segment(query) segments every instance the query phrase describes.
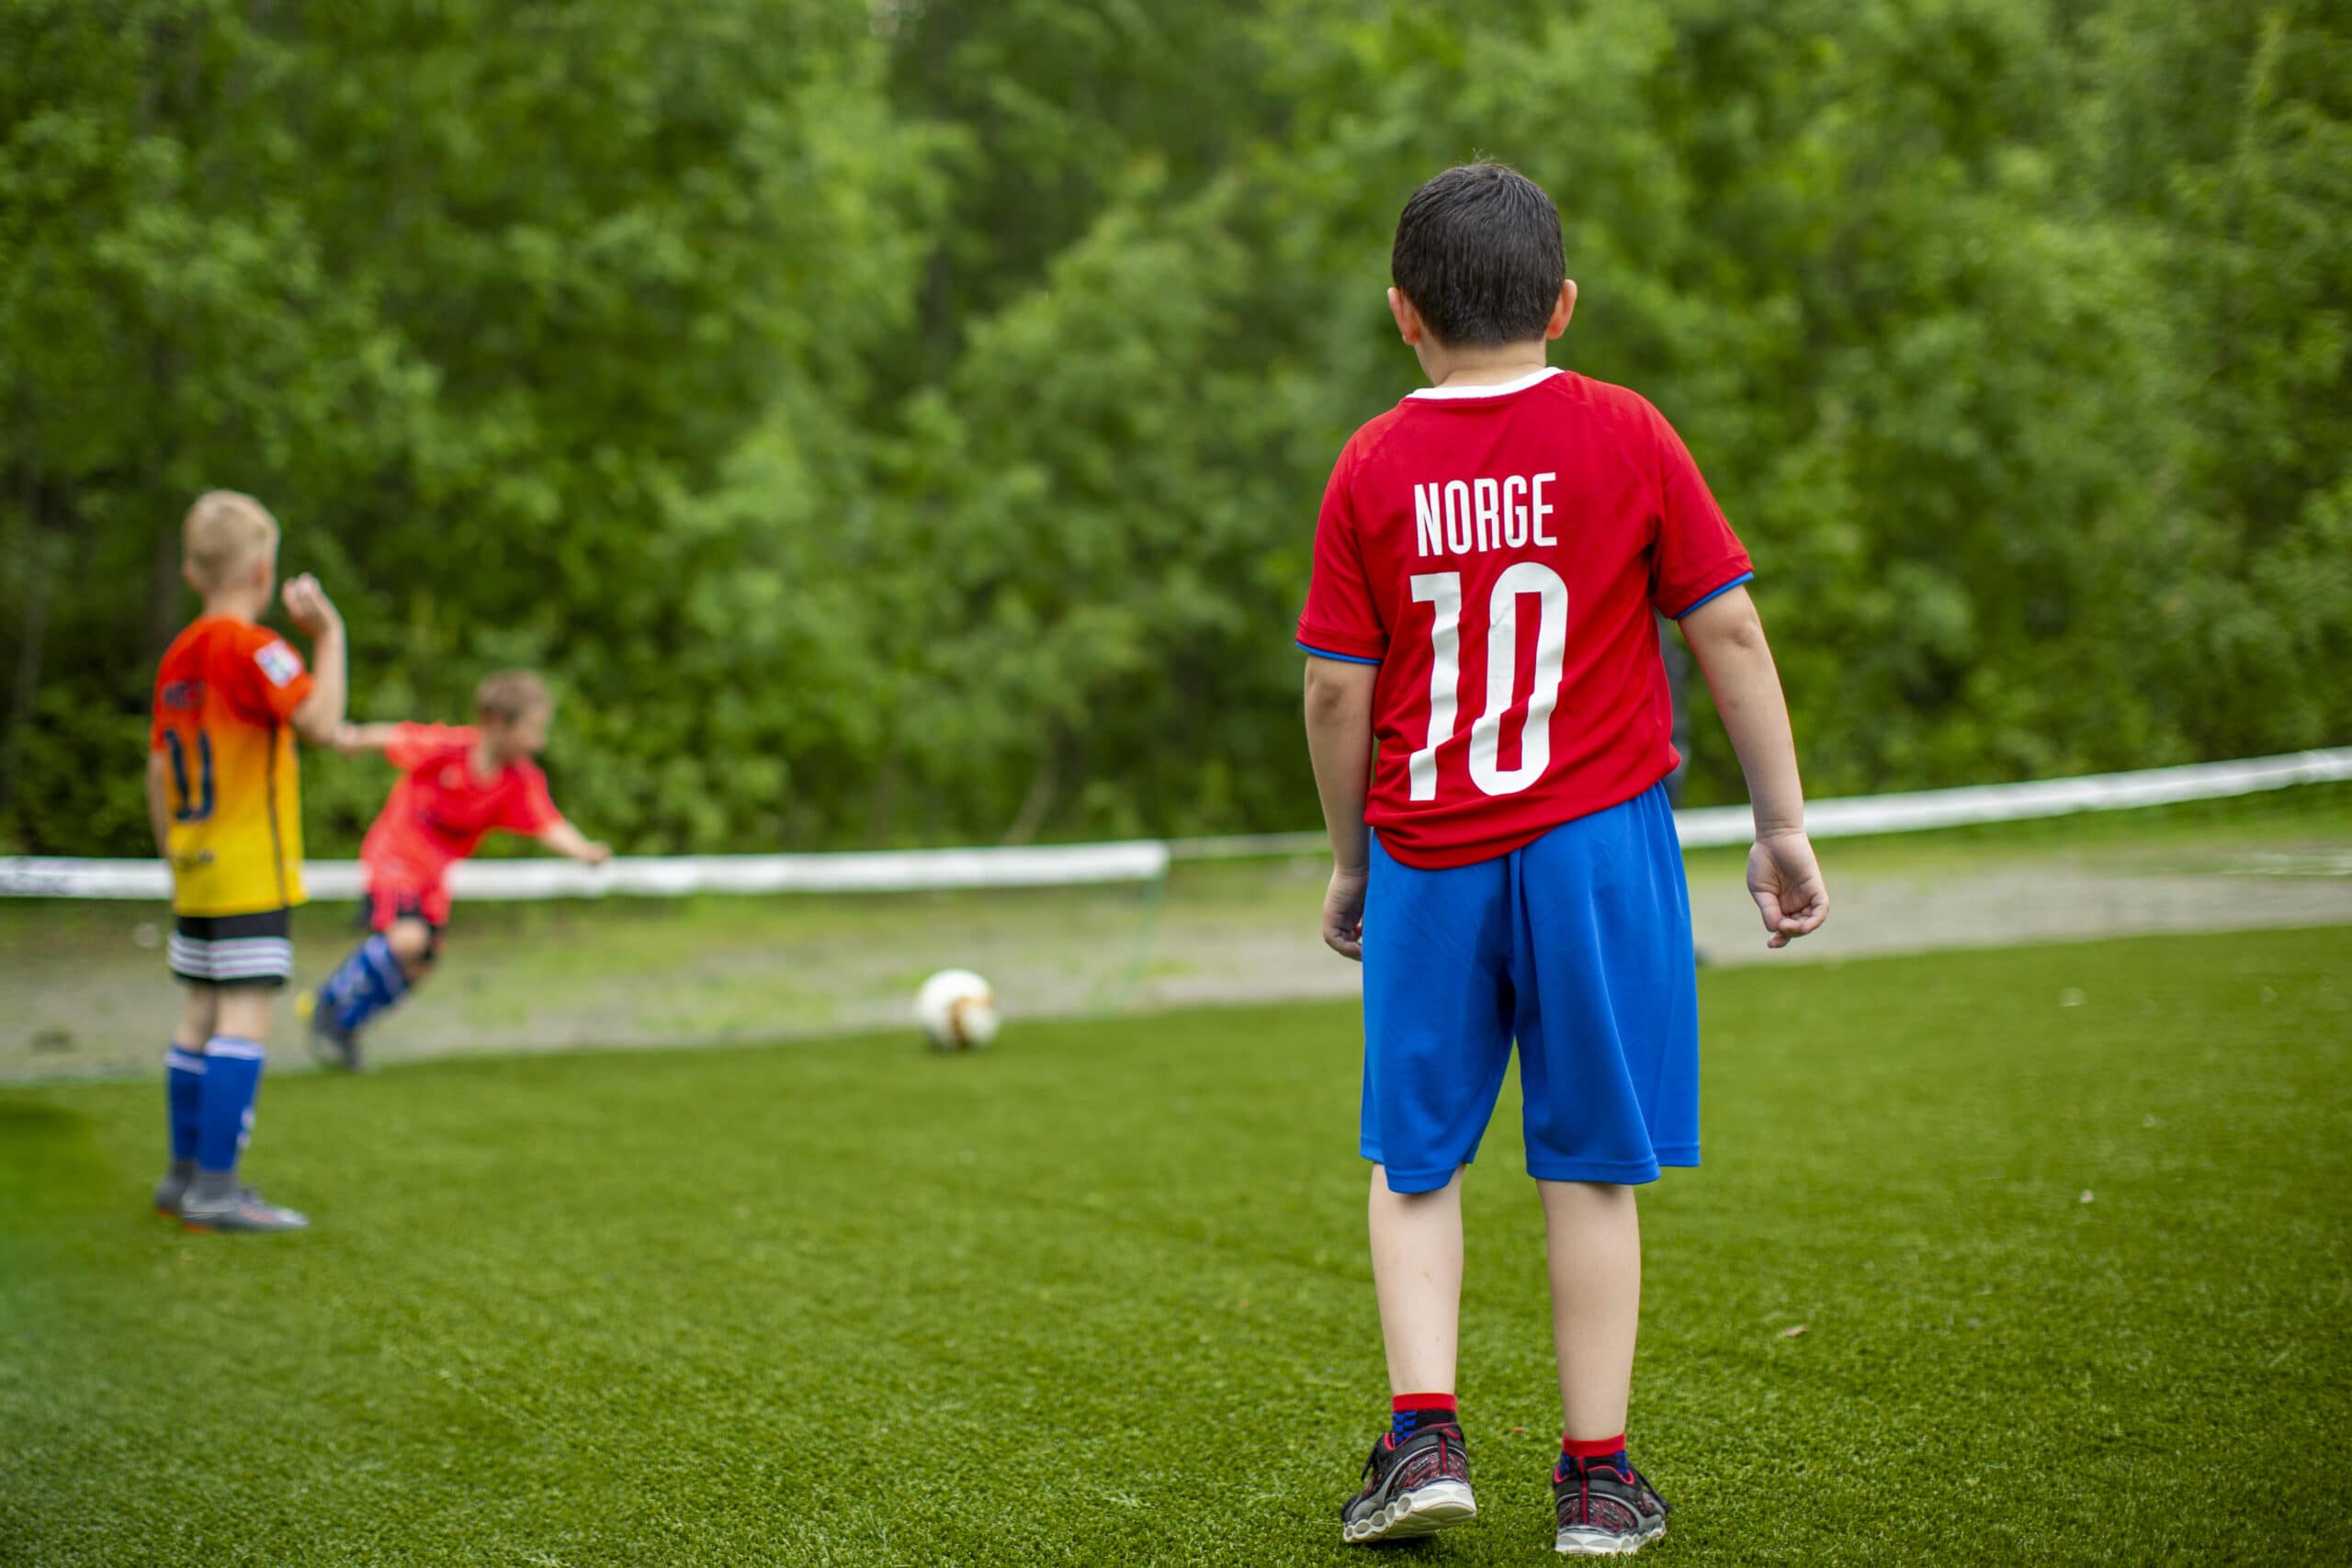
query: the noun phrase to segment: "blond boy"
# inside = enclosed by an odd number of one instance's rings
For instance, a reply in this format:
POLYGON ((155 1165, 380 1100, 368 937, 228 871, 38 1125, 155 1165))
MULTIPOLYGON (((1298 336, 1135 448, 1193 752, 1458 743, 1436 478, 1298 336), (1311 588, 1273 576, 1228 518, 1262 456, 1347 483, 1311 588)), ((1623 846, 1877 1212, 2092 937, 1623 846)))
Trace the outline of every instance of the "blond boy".
POLYGON ((172 868, 175 921, 167 957, 186 993, 167 1058, 171 1166, 154 1191, 154 1207, 198 1231, 267 1232, 304 1229, 306 1216, 266 1201, 237 1179, 266 1057, 274 994, 291 974, 290 910, 304 901, 296 739, 330 744, 343 727, 346 688, 345 626, 315 579, 306 574, 286 583, 282 600, 288 617, 313 639, 314 671, 280 636, 259 624, 274 596, 279 529, 269 512, 249 495, 217 490, 198 497, 183 522, 183 574, 204 608, 164 653, 155 688, 145 791, 157 849, 172 868))

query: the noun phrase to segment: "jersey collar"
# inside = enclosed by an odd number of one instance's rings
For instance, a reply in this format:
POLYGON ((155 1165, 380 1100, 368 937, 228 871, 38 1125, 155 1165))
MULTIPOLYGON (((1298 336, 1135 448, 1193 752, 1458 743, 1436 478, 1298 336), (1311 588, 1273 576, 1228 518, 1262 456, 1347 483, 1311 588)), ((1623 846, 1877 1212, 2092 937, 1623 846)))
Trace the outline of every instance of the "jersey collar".
POLYGON ((1519 378, 1501 384, 1453 387, 1433 387, 1418 389, 1408 394, 1410 399, 1434 400, 1495 398, 1517 393, 1563 372, 1556 367, 1548 367, 1519 378))

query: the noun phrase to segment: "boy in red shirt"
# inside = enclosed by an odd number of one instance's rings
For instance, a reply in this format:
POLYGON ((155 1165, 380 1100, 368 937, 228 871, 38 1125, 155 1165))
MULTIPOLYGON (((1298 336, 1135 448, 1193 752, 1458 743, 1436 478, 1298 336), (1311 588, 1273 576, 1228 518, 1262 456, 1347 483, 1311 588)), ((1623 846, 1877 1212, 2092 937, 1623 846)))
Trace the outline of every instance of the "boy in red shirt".
POLYGON ((510 671, 487 678, 476 691, 477 727, 405 723, 344 726, 336 744, 345 754, 379 750, 402 774, 362 845, 361 859, 367 885, 362 914, 371 933, 315 993, 302 998, 315 1046, 323 1058, 353 1070, 361 1064, 360 1032, 369 1020, 394 1005, 429 974, 452 906, 446 875, 494 829, 530 837, 559 854, 594 864, 610 858, 608 846, 584 839, 556 809, 534 757, 544 748, 553 714, 553 700, 538 676, 510 671))
POLYGON ((1662 782, 1676 765, 1669 694, 1653 615, 1674 618, 1696 654, 1746 774, 1758 829, 1747 878, 1773 948, 1819 927, 1828 902, 1808 840, 1788 713, 1747 583, 1751 565, 1677 434, 1637 393, 1545 366, 1574 307, 1556 210, 1542 189, 1510 169, 1476 164, 1437 175, 1408 202, 1395 234, 1390 309, 1432 383, 1360 429, 1340 455, 1317 523, 1311 589, 1300 622, 1309 748, 1336 863, 1322 917, 1326 943, 1363 965, 1365 1056, 1360 1151, 1374 1166, 1369 1211, 1374 1271, 1392 1393, 1392 1421, 1341 1512, 1344 1540, 1362 1543, 1427 1534, 1476 1514, 1455 1393, 1463 1248, 1460 1186, 1495 1104, 1514 1042, 1521 1056, 1527 1163, 1544 1209, 1565 1438, 1553 1474, 1557 1551, 1574 1555, 1629 1554, 1665 1531, 1666 1505, 1627 1461, 1624 1437, 1641 1290, 1634 1186, 1698 1161, 1696 991, 1684 870, 1662 782))

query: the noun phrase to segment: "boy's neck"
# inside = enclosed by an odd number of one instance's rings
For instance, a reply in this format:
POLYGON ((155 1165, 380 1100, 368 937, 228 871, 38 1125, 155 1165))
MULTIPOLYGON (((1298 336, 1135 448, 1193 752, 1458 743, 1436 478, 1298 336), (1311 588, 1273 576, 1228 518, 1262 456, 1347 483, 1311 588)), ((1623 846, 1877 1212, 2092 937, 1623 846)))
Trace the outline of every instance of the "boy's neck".
POLYGON ((228 592, 204 596, 202 614, 204 617, 222 617, 251 624, 258 622, 267 606, 266 595, 258 598, 249 592, 228 592))
POLYGON ((505 761, 486 736, 481 736, 474 744, 469 760, 469 766, 476 776, 487 778, 503 769, 505 761))
POLYGON ((1454 349, 1426 341, 1415 346, 1418 357, 1433 388, 1453 388, 1508 384, 1549 367, 1544 341, 1514 343, 1492 348, 1454 349))

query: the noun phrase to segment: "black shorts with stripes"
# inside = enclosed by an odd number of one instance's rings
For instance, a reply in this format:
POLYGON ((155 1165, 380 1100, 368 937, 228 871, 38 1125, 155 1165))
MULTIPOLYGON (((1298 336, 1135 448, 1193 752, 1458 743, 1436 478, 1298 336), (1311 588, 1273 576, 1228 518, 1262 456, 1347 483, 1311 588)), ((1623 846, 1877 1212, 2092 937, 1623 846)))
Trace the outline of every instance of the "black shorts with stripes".
POLYGON ((226 916, 177 915, 168 943, 168 959, 173 974, 188 984, 283 987, 293 970, 289 909, 280 909, 226 916))

